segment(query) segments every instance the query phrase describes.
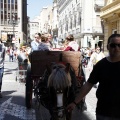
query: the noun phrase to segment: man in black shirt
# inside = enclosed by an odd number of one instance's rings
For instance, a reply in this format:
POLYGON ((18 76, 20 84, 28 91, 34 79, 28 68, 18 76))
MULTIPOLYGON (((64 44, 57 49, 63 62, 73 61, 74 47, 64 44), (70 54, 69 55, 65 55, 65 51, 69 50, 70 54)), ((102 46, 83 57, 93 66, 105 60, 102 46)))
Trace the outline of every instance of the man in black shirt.
POLYGON ((99 85, 98 88, 96 92, 96 96, 98 100, 97 102, 96 113, 96 120, 120 120, 120 34, 112 34, 108 39, 107 48, 109 52, 109 56, 104 58, 97 63, 94 67, 92 72, 91 73, 89 78, 85 85, 81 88, 81 90, 79 94, 73 102, 67 107, 68 111, 70 111, 74 109, 77 103, 79 103, 86 94, 90 91, 94 84, 97 84, 99 81, 99 85))

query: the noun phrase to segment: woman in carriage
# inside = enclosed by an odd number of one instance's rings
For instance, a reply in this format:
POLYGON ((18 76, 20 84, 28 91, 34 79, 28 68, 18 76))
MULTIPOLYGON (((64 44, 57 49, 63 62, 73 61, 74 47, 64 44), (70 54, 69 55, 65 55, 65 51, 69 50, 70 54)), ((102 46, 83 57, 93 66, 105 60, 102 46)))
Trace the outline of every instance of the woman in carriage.
POLYGON ((78 43, 74 40, 74 36, 71 34, 67 37, 66 38, 66 49, 65 47, 64 51, 80 51, 80 49, 78 43))

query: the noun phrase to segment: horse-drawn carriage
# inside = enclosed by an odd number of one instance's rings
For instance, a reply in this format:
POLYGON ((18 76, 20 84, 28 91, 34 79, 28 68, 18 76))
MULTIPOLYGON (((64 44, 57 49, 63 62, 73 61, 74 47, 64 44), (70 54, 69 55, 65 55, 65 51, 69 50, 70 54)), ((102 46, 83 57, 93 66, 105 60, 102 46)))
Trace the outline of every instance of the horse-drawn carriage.
MULTIPOLYGON (((26 82, 26 106, 27 108, 31 108, 32 102, 32 93, 34 93, 35 98, 39 105, 41 104, 48 109, 51 115, 51 120, 59 120, 59 118, 63 120, 70 120, 70 113, 67 113, 66 109, 65 109, 67 105, 73 101, 77 93, 80 89, 81 87, 84 83, 85 82, 84 79, 81 79, 82 72, 81 67, 81 56, 80 52, 68 51, 35 51, 30 55, 30 59, 29 57, 31 63, 30 70, 28 66, 28 68, 26 82)), ((78 106, 82 111, 84 104, 84 99, 78 106)))

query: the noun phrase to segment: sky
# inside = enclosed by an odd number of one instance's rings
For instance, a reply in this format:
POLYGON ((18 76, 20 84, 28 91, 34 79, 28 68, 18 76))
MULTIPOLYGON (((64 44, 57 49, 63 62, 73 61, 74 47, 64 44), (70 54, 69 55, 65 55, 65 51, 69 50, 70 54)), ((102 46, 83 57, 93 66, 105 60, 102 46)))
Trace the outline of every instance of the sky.
POLYGON ((43 7, 45 7, 49 5, 52 5, 53 4, 53 0, 27 0, 27 5, 28 3, 27 8, 27 16, 29 16, 31 21, 32 20, 36 17, 34 16, 36 16, 40 15, 40 11, 41 11, 43 7))

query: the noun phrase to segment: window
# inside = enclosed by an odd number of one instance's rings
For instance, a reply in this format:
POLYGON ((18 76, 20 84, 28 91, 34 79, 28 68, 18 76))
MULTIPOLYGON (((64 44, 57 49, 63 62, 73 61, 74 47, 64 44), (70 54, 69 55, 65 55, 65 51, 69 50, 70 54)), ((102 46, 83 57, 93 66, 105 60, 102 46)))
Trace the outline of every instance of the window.
POLYGON ((14 9, 14 4, 11 4, 11 8, 14 9))
POLYGON ((7 19, 7 15, 5 13, 4 17, 5 21, 7 19))
POLYGON ((10 0, 8 0, 9 5, 10 4, 10 0))
POLYGON ((3 8, 3 4, 1 2, 1 8, 3 8))
POLYGON ((17 9, 17 5, 15 3, 15 9, 17 9))
POLYGON ((8 18, 10 18, 10 13, 8 13, 8 18))
POLYGON ((17 4, 17 0, 15 0, 15 4, 17 4))
POLYGON ((7 14, 7 10, 6 11, 5 9, 4 14, 7 14))
POLYGON ((14 0, 11 0, 11 3, 14 4, 14 0))
POLYGON ((74 27, 76 27, 76 15, 74 15, 74 27))
POLYGON ((78 20, 78 25, 81 25, 81 13, 79 11, 78 20))
POLYGON ((10 10, 10 4, 8 4, 8 10, 10 10))
POLYGON ((4 8, 7 8, 7 6, 8 5, 4 4, 4 8))
POLYGON ((3 19, 3 14, 1 14, 1 19, 3 19))

